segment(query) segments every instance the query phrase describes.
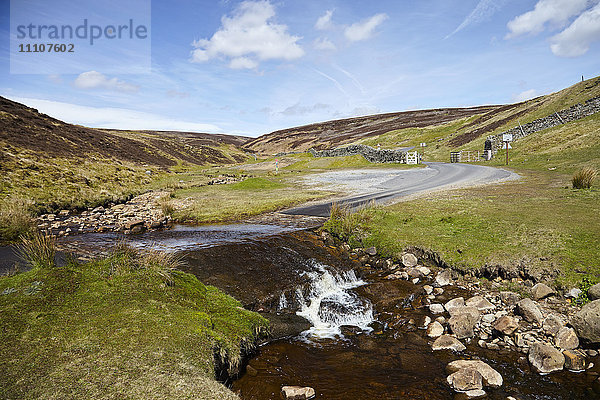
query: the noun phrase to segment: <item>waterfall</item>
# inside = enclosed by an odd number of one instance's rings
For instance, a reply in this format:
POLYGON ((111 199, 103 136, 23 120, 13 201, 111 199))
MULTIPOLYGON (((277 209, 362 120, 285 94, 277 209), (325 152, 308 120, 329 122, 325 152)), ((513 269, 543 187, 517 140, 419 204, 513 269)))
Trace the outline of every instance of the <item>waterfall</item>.
POLYGON ((305 297, 300 289, 296 290, 296 298, 301 307, 297 314, 305 318, 311 323, 312 327, 304 333, 306 337, 333 338, 341 335, 340 327, 345 325, 357 326, 363 330, 370 330, 369 325, 373 320, 373 308, 369 301, 361 298, 350 290, 367 283, 356 277, 354 271, 337 272, 325 265, 314 262, 314 271, 305 273, 311 278, 310 286, 305 297))

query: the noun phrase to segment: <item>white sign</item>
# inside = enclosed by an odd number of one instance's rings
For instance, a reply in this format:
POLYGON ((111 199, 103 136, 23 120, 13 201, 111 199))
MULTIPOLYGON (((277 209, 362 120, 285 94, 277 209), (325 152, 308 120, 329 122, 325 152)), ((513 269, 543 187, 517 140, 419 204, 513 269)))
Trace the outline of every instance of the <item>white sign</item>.
POLYGON ((426 143, 420 143, 421 148, 422 147, 426 147, 426 143))
POLYGON ((505 142, 508 142, 513 141, 513 135, 511 134, 503 134, 503 139, 501 139, 505 142))

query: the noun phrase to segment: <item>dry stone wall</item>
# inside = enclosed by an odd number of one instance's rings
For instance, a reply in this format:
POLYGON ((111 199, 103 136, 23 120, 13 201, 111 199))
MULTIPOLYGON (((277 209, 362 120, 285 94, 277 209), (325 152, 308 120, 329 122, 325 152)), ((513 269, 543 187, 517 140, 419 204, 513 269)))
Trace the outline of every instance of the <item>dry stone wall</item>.
POLYGON ((337 157, 350 156, 360 154, 368 161, 372 163, 406 163, 406 152, 398 150, 394 150, 384 149, 378 150, 366 145, 350 145, 348 146, 327 150, 317 151, 311 148, 307 151, 315 157, 337 157))
POLYGON ((588 100, 584 103, 577 104, 567 109, 562 110, 546 117, 535 120, 530 123, 510 129, 497 135, 489 136, 486 140, 484 147, 485 150, 491 150, 494 154, 503 147, 502 134, 513 134, 513 140, 517 140, 539 131, 580 119, 596 113, 600 111, 600 97, 596 97, 588 100))

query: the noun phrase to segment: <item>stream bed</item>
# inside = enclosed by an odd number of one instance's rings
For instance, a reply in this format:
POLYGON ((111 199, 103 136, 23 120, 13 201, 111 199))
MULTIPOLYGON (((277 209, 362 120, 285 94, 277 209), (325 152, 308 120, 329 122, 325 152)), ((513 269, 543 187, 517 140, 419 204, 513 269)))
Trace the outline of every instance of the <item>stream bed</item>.
MULTIPOLYGON (((180 253, 186 263, 183 269, 196 275, 201 281, 218 287, 242 302, 246 308, 259 312, 271 321, 274 339, 260 346, 237 376, 223 379, 244 400, 281 399, 280 388, 285 385, 309 386, 315 389, 317 399, 459 399, 446 382, 445 366, 452 360, 474 358, 484 360, 505 378, 502 388, 487 390, 488 399, 506 399, 508 395, 521 400, 587 399, 600 398, 591 388, 600 371, 598 366, 579 374, 564 371, 543 376, 530 371, 529 366, 519 360, 520 353, 482 349, 473 340, 462 353, 431 350, 431 340, 419 326, 427 314, 421 303, 423 296, 422 282, 417 286, 408 281, 385 279, 380 271, 364 267, 344 250, 324 244, 320 237, 308 231, 286 227, 258 224, 239 224, 204 227, 178 227, 174 229, 127 237, 127 243, 132 247, 180 253)), ((114 234, 87 234, 62 239, 61 245, 69 249, 105 249, 123 239, 114 234)), ((450 286, 436 301, 444 302, 459 296, 471 296, 465 289, 450 286)))

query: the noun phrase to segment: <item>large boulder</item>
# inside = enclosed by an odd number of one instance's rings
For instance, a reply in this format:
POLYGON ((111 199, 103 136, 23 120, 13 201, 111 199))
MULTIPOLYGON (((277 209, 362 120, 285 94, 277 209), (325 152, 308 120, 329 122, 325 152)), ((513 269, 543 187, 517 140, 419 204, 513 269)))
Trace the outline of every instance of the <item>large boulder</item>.
POLYGON ((459 307, 451 309, 451 317, 448 322, 452 331, 456 336, 459 339, 469 338, 474 336, 474 328, 480 317, 480 312, 474 307, 468 307, 459 307))
POLYGON ((571 319, 571 324, 577 333, 578 337, 589 343, 600 343, 600 300, 595 300, 583 306, 579 312, 571 319))
POLYGON ((506 335, 511 335, 518 329, 519 325, 518 320, 514 317, 508 315, 504 315, 496 320, 493 325, 493 329, 506 335))
POLYGON ((456 391, 460 392, 464 392, 472 390, 481 390, 483 386, 483 381, 482 376, 476 369, 472 368, 463 368, 451 374, 447 377, 447 381, 450 386, 456 391))
POLYGON ((450 335, 444 334, 435 340, 432 346, 432 350, 436 351, 439 350, 452 350, 457 352, 464 351, 466 348, 459 340, 450 335))
POLYGON ((528 357, 530 364, 540 373, 544 374, 562 370, 565 363, 565 357, 560 351, 549 345, 543 343, 537 342, 530 347, 528 357))
POLYGON ((402 264, 406 267, 414 267, 418 264, 418 260, 417 257, 413 254, 409 253, 406 253, 402 255, 402 264))
POLYGON ((566 350, 571 350, 576 349, 579 345, 579 340, 575 332, 572 328, 566 327, 562 327, 556 335, 555 340, 555 345, 561 349, 566 350))
POLYGON ((453 373, 460 370, 467 369, 474 369, 480 373, 483 379, 483 385, 487 387, 500 387, 503 383, 503 379, 500 373, 484 362, 479 360, 457 360, 450 363, 446 367, 446 373, 453 373))
POLYGON ((525 298, 516 304, 516 312, 520 315, 527 321, 536 325, 541 326, 543 318, 541 311, 537 303, 529 298, 525 298))
POLYGON ((463 297, 459 297, 451 300, 447 302, 444 306, 446 310, 446 311, 451 312, 452 309, 465 306, 465 302, 463 297))
POLYGON ((565 363, 564 368, 568 370, 577 372, 584 371, 587 366, 587 360, 586 356, 584 352, 580 350, 566 350, 562 353, 565 357, 565 363))
POLYGON ((594 285, 588 289, 588 298, 593 301, 596 300, 600 299, 600 283, 594 285))
POLYGON ((451 270, 447 269, 444 270, 437 273, 434 283, 435 286, 440 287, 446 286, 451 284, 452 282, 452 274, 451 270))
POLYGON ((532 287, 532 295, 535 300, 540 300, 550 296, 556 293, 552 288, 543 283, 538 283, 532 287))
POLYGON ((558 332, 566 323, 563 317, 559 314, 551 314, 545 318, 542 327, 543 331, 548 335, 555 336, 558 332))
POLYGON ((500 293, 500 298, 503 303, 508 306, 512 306, 516 304, 517 302, 521 300, 521 296, 517 293, 512 292, 508 291, 503 291, 501 292, 500 293))
POLYGON ((480 311, 485 312, 490 311, 495 309, 495 306, 482 296, 474 296, 465 301, 465 305, 468 306, 477 308, 480 311))

